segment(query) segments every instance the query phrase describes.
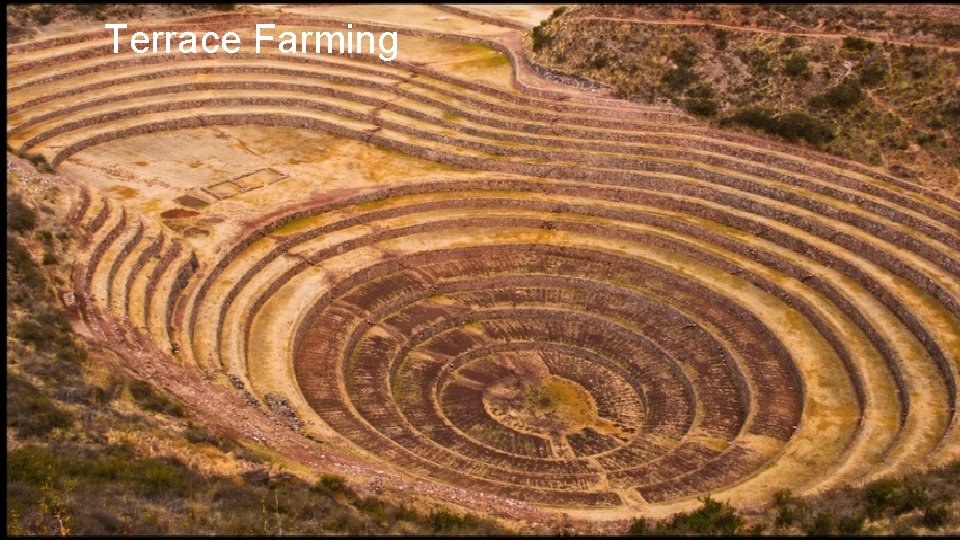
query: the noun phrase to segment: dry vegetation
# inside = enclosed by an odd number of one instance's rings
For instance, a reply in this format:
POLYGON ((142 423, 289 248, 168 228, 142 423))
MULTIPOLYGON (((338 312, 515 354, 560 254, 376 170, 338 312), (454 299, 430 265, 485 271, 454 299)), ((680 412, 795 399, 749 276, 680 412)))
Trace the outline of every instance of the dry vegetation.
POLYGON ((650 103, 663 99, 728 129, 748 129, 873 165, 881 165, 906 178, 955 193, 960 185, 960 91, 955 84, 960 74, 960 26, 953 17, 915 10, 821 6, 724 6, 702 7, 581 7, 559 12, 531 31, 532 59, 548 67, 606 83, 625 98, 650 103))
POLYGON ((144 17, 173 17, 215 11, 232 11, 235 5, 230 3, 212 4, 106 4, 102 3, 60 4, 27 3, 7 5, 7 44, 18 43, 70 25, 121 21, 144 17))

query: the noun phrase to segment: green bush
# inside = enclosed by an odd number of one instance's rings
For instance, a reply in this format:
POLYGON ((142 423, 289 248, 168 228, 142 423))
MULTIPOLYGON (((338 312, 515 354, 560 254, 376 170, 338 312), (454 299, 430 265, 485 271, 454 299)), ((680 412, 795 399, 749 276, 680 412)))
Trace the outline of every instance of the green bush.
POLYGON ((33 19, 33 20, 43 27, 54 21, 57 15, 56 7, 52 5, 43 5, 45 6, 40 6, 30 13, 33 19))
POLYGON ((187 427, 184 433, 184 438, 189 442, 195 444, 199 444, 203 443, 218 447, 220 446, 220 440, 204 428, 190 423, 187 427))
POLYGON ((789 112, 781 115, 777 119, 777 134, 792 142, 803 140, 815 146, 819 146, 833 139, 835 134, 824 124, 815 118, 801 112, 789 112))
POLYGON ((895 515, 905 514, 921 508, 928 504, 929 499, 923 488, 917 485, 908 482, 904 489, 899 492, 895 502, 893 510, 895 515))
POLYGON ((531 38, 532 36, 532 48, 535 53, 540 51, 544 47, 548 46, 552 42, 552 37, 545 32, 546 21, 532 29, 531 38))
POLYGON ((35 238, 40 241, 47 246, 52 246, 53 242, 53 234, 49 231, 44 229, 36 231, 35 238))
MULTIPOLYGON (((743 519, 729 503, 721 503, 708 496, 701 499, 701 507, 691 512, 682 512, 675 514, 668 520, 661 521, 655 528, 650 528, 645 518, 641 517, 634 520, 628 530, 629 535, 731 535, 740 533, 743 525, 743 519)), ((752 532, 759 532, 759 529, 752 529, 752 532)))
MULTIPOLYGON (((713 535, 717 534, 730 535, 737 534, 743 524, 743 520, 736 512, 734 508, 727 503, 721 503, 708 496, 700 500, 703 506, 691 513, 680 513, 673 517, 666 531, 687 534, 706 534, 713 535)), ((660 528, 658 524, 658 533, 660 528)))
POLYGON ((145 381, 134 380, 129 382, 128 387, 131 397, 140 405, 146 409, 157 413, 166 414, 179 417, 184 415, 183 407, 174 402, 164 395, 155 391, 151 385, 145 381))
POLYGON ((883 81, 886 76, 888 68, 885 62, 881 59, 865 63, 859 78, 859 83, 864 86, 871 87, 876 85, 883 81))
POLYGON ((30 154, 25 157, 40 172, 49 173, 53 172, 53 168, 42 154, 30 154))
POLYGON ((777 510, 777 515, 775 523, 778 528, 787 528, 796 523, 803 521, 806 513, 806 506, 803 501, 793 496, 790 490, 779 490, 775 495, 775 506, 777 510))
POLYGON ((796 36, 786 36, 781 43, 780 48, 781 51, 789 51, 795 49, 801 45, 801 40, 796 36))
POLYGON ((684 103, 684 109, 693 114, 700 116, 715 116, 718 110, 716 102, 710 99, 686 99, 684 103))
POLYGON ((459 531, 463 524, 463 518, 458 515, 446 510, 439 510, 431 513, 428 517, 429 522, 436 533, 451 533, 459 531))
POLYGON ((714 45, 715 49, 719 51, 723 51, 727 48, 729 41, 730 32, 722 28, 718 28, 714 27, 713 30, 714 45))
POLYGON ((345 479, 341 476, 334 474, 324 473, 312 489, 316 492, 333 496, 333 495, 342 494, 349 496, 353 496, 353 491, 347 485, 345 479))
POLYGON ((861 533, 866 519, 862 516, 842 516, 837 523, 837 532, 842 535, 851 535, 861 533))
POLYGON ((863 492, 863 499, 868 516, 872 519, 877 519, 881 515, 889 508, 895 504, 895 499, 896 493, 900 487, 900 481, 893 479, 884 479, 872 483, 865 488, 863 492))
POLYGON ((33 345, 38 350, 45 350, 49 345, 49 333, 37 323, 31 320, 25 320, 18 323, 15 329, 14 335, 23 342, 33 345))
POLYGON ((687 96, 693 98, 700 98, 705 99, 714 97, 714 92, 712 88, 707 84, 700 84, 687 91, 687 96))
POLYGON ((831 129, 819 120, 802 112, 791 112, 778 116, 770 109, 751 107, 740 110, 732 116, 725 119, 723 123, 728 124, 740 124, 772 134, 778 135, 791 142, 803 140, 815 146, 819 146, 833 139, 834 135, 831 129))
POLYGON ((34 306, 33 318, 48 334, 53 336, 55 342, 48 347, 52 351, 53 345, 62 346, 72 342, 70 337, 71 329, 68 322, 63 313, 59 308, 47 302, 43 302, 34 306))
MULTIPOLYGON (((28 251, 16 237, 8 234, 7 237, 7 264, 11 267, 13 272, 27 289, 34 292, 42 290, 44 285, 44 279, 39 269, 33 261, 28 251)), ((8 293, 10 289, 10 275, 8 275, 8 293)))
POLYGON ((600 70, 607 66, 611 59, 604 53, 600 53, 593 56, 589 62, 589 66, 593 69, 600 70))
POLYGON ((750 127, 772 133, 776 132, 778 128, 775 113, 772 109, 756 107, 748 107, 738 111, 732 116, 727 119, 727 123, 734 123, 750 127))
POLYGON ((863 501, 867 516, 871 519, 877 519, 891 511, 895 515, 901 515, 925 507, 929 502, 929 498, 924 490, 918 485, 909 481, 905 482, 897 479, 883 479, 872 483, 865 487, 862 494, 863 501))
POLYGON ((808 63, 808 59, 803 55, 799 54, 795 54, 788 58, 784 65, 784 73, 790 77, 799 77, 801 76, 809 78, 810 74, 810 69, 808 63))
POLYGON ((645 535, 649 533, 650 529, 645 517, 641 517, 634 519, 628 529, 627 534, 637 536, 645 535))
POLYGON ((421 518, 417 511, 403 503, 402 503, 392 509, 390 513, 391 517, 394 521, 408 521, 412 522, 421 518))
POLYGON ((157 496, 173 490, 185 490, 183 466, 177 467, 169 463, 153 460, 138 460, 132 468, 132 476, 138 480, 136 484, 143 495, 150 496, 157 496))
POLYGON ((666 71, 661 78, 661 82, 674 93, 678 93, 682 91, 698 80, 698 75, 691 69, 687 67, 678 67, 666 71))
POLYGON ((669 54, 669 58, 680 68, 690 68, 695 64, 700 52, 700 50, 696 43, 689 39, 685 38, 682 44, 669 54))
POLYGON ((855 82, 847 81, 836 86, 825 93, 811 98, 810 105, 816 108, 831 108, 840 111, 845 111, 857 104, 863 98, 863 93, 859 85, 855 82))
POLYGON ((367 496, 355 503, 356 508, 362 513, 369 516, 374 519, 381 521, 384 519, 386 511, 386 506, 382 500, 376 497, 371 496, 367 496))
POLYGON ((834 518, 830 513, 819 512, 811 523, 805 527, 805 532, 810 536, 824 536, 835 535, 837 531, 834 518))
POLYGON ((30 207, 24 204, 19 194, 13 194, 7 197, 7 229, 19 232, 24 232, 36 228, 36 214, 30 207))
POLYGON ((7 426, 16 428, 19 435, 23 437, 45 437, 58 428, 69 428, 75 421, 72 413, 60 407, 31 383, 18 376, 9 376, 7 384, 7 426))
POLYGON ((921 520, 922 526, 932 529, 938 529, 946 525, 950 518, 950 511, 945 505, 937 505, 935 506, 927 507, 924 511, 921 520))
POLYGON ((927 146, 938 142, 940 137, 937 133, 929 132, 921 133, 915 136, 915 141, 919 144, 923 146, 927 146))
POLYGON ((855 36, 846 36, 843 40, 843 47, 849 50, 861 52, 872 49, 874 45, 871 41, 855 36))
POLYGON ((901 137, 892 134, 888 134, 881 138, 880 143, 881 147, 886 150, 906 150, 909 146, 907 141, 901 137))

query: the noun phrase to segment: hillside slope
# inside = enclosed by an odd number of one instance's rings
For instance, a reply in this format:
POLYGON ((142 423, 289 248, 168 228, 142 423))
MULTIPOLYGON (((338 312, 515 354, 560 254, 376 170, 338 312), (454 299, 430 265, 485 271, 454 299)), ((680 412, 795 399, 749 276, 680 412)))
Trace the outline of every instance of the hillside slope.
POLYGON ((758 132, 875 166, 885 166, 896 175, 955 194, 960 184, 960 86, 960 52, 957 13, 946 6, 910 9, 819 6, 726 6, 585 6, 558 10, 528 35, 527 48, 533 61, 550 69, 595 80, 613 87, 620 96, 646 103, 667 101, 725 128, 758 132))

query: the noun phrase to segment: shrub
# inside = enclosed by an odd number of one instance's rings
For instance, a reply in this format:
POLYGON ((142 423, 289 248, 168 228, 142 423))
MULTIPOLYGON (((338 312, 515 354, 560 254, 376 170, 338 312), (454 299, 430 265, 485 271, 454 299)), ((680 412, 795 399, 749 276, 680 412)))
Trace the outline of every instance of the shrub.
POLYGON ((758 129, 772 133, 776 131, 777 125, 774 111, 770 109, 755 107, 749 107, 740 110, 731 117, 727 119, 727 123, 735 123, 758 129))
POLYGON ((810 105, 816 108, 824 108, 828 107, 840 111, 845 111, 858 103, 863 98, 863 93, 858 83, 847 81, 836 86, 825 93, 814 97, 810 99, 810 105))
POLYGON ((30 320, 25 320, 18 323, 14 333, 16 337, 24 342, 32 345, 38 350, 44 350, 48 345, 48 339, 49 335, 47 331, 34 321, 30 320))
POLYGON ((53 241, 53 235, 50 231, 43 229, 45 230, 40 230, 35 233, 35 238, 43 243, 48 246, 52 245, 53 241))
POLYGON ((19 232, 24 232, 36 228, 36 214, 30 207, 24 204, 19 194, 12 194, 7 199, 7 229, 19 232))
POLYGON ((32 19, 43 27, 53 22, 57 15, 56 7, 51 5, 47 5, 39 7, 31 12, 32 19))
POLYGON ((729 37, 730 33, 726 30, 722 28, 714 28, 713 31, 714 45, 715 49, 719 51, 723 51, 727 48, 729 41, 729 37))
POLYGON ((548 46, 551 42, 553 38, 544 31, 545 23, 541 23, 541 25, 534 27, 531 34, 532 40, 532 49, 535 53, 540 51, 543 47, 548 46))
POLYGON ((356 502, 355 507, 362 513, 378 520, 383 520, 385 515, 386 507, 382 500, 373 496, 368 496, 356 502))
POLYGON ((590 67, 598 70, 602 69, 608 65, 610 59, 608 57, 605 53, 600 53, 593 56, 589 63, 590 67))
POLYGON ((18 24, 8 17, 7 20, 7 43, 15 43, 32 36, 36 32, 34 29, 27 26, 23 26, 18 24))
POLYGON ((844 535, 853 535, 862 532, 863 526, 866 519, 862 516, 842 516, 837 523, 837 533, 844 535))
POLYGON ((684 68, 691 68, 695 63, 700 52, 699 47, 691 40, 685 38, 683 42, 679 47, 675 49, 669 54, 669 58, 679 67, 684 68))
POLYGON ((873 48, 874 44, 870 41, 856 36, 846 36, 843 40, 843 48, 854 51, 862 52, 873 48))
POLYGON ((39 172, 49 173, 53 172, 53 168, 42 154, 30 154, 25 157, 39 172))
POLYGON ((50 265, 56 265, 58 261, 54 255, 50 251, 45 252, 41 263, 45 266, 50 265))
POLYGON ((834 136, 833 132, 824 124, 815 118, 801 112, 789 112, 782 115, 777 118, 777 134, 792 142, 799 140, 804 140, 813 145, 818 146, 832 140, 834 136))
POLYGON ((881 59, 879 60, 875 60, 865 63, 865 64, 859 78, 859 83, 864 86, 871 87, 876 85, 883 81, 887 73, 887 64, 881 59))
POLYGON ((164 395, 156 392, 150 384, 145 381, 135 380, 129 383, 128 387, 131 397, 140 405, 146 409, 156 413, 167 414, 173 416, 183 416, 184 412, 182 407, 164 395))
POLYGON ((21 377, 11 376, 7 383, 7 427, 15 427, 21 437, 43 437, 49 435, 55 428, 68 428, 74 424, 74 416, 70 412, 60 407, 33 385, 21 377))
POLYGON ((199 444, 203 443, 218 447, 220 446, 220 440, 204 428, 190 423, 184 432, 184 438, 189 442, 195 444, 199 444))
POLYGON ((714 93, 712 88, 706 84, 700 84, 687 91, 687 96, 693 98, 710 98, 714 97, 714 93))
POLYGON ((650 529, 645 517, 641 516, 641 517, 634 519, 629 528, 628 529, 627 534, 636 536, 649 534, 650 529))
POLYGON ((134 476, 140 479, 136 484, 143 495, 152 496, 159 495, 171 490, 183 487, 184 479, 183 471, 178 467, 156 460, 145 460, 136 462, 138 466, 135 469, 134 476))
POLYGON ((794 54, 784 63, 784 73, 788 76, 796 78, 800 76, 807 77, 811 76, 807 58, 800 54, 794 54))
POLYGON ((78 14, 82 16, 90 16, 95 14, 104 8, 107 4, 95 3, 88 4, 77 4, 75 8, 78 14))
POLYGON ((775 505, 777 509, 777 515, 775 523, 778 528, 787 528, 798 522, 802 521, 806 513, 806 506, 803 501, 793 496, 790 490, 779 490, 775 495, 775 505))
POLYGON ((420 517, 417 511, 403 503, 402 503, 395 507, 394 507, 390 513, 392 519, 396 521, 417 521, 420 517))
MULTIPOLYGON (((7 263, 11 266, 14 273, 19 277, 21 282, 30 290, 35 291, 41 290, 44 283, 44 279, 38 268, 32 259, 28 251, 17 238, 8 234, 7 237, 7 263)), ((9 275, 8 277, 8 290, 9 288, 9 275)))
POLYGON ((462 516, 444 509, 441 509, 430 513, 426 518, 425 523, 434 532, 440 534, 485 535, 501 532, 498 526, 494 523, 488 520, 479 518, 469 514, 462 516))
POLYGON ((942 505, 935 505, 937 506, 927 507, 924 511, 921 520, 922 526, 932 529, 938 529, 946 524, 950 517, 950 512, 946 506, 942 505))
POLYGON ((324 473, 312 489, 316 492, 333 496, 333 495, 342 494, 349 496, 353 495, 352 491, 347 485, 345 479, 341 476, 333 474, 324 473))
MULTIPOLYGON (((731 535, 739 533, 744 521, 728 503, 721 503, 708 496, 701 499, 701 507, 691 512, 683 512, 673 515, 670 520, 658 523, 653 533, 660 535, 687 535, 691 534, 706 535, 731 535)), ((645 522, 641 525, 636 521, 634 522, 641 534, 647 530, 645 522)))
POLYGON ((833 139, 834 135, 830 128, 820 121, 802 112, 790 112, 776 117, 771 109, 751 107, 740 110, 734 115, 724 120, 724 123, 733 123, 743 125, 769 133, 778 135, 792 142, 803 140, 813 145, 818 146, 833 139))
POLYGON ((915 136, 915 141, 919 144, 925 146, 930 144, 935 143, 939 140, 939 135, 931 132, 922 133, 915 136))
POLYGON ((463 523, 463 519, 458 515, 446 510, 439 510, 431 513, 428 517, 429 522, 436 533, 450 533, 458 531, 461 527, 463 523))
POLYGON ((900 487, 900 481, 893 479, 884 479, 872 483, 865 488, 863 492, 863 499, 868 516, 872 519, 876 519, 882 515, 886 510, 895 504, 896 497, 896 493, 900 487))
POLYGON ((893 134, 888 134, 881 138, 880 143, 881 147, 886 150, 905 150, 908 148, 908 144, 906 140, 893 134))
POLYGON ((899 515, 917 510, 925 506, 929 501, 927 494, 922 487, 912 484, 907 484, 905 488, 898 493, 894 501, 894 506, 893 510, 895 515, 899 515))
POLYGON ((700 116, 715 116, 718 109, 717 103, 710 99, 687 99, 684 103, 684 109, 693 114, 700 116))
POLYGON ((953 102, 948 104, 941 109, 941 115, 955 124, 960 122, 960 98, 954 98, 953 102))
POLYGON ((780 48, 783 51, 788 51, 796 48, 801 45, 801 40, 796 36, 786 36, 781 43, 780 48))
POLYGON ((816 515, 814 520, 804 529, 808 536, 826 536, 836 534, 836 528, 832 514, 821 512, 816 515))
POLYGON ((661 82, 674 93, 679 93, 698 80, 698 75, 691 69, 687 67, 680 67, 671 69, 664 73, 661 78, 661 82))

